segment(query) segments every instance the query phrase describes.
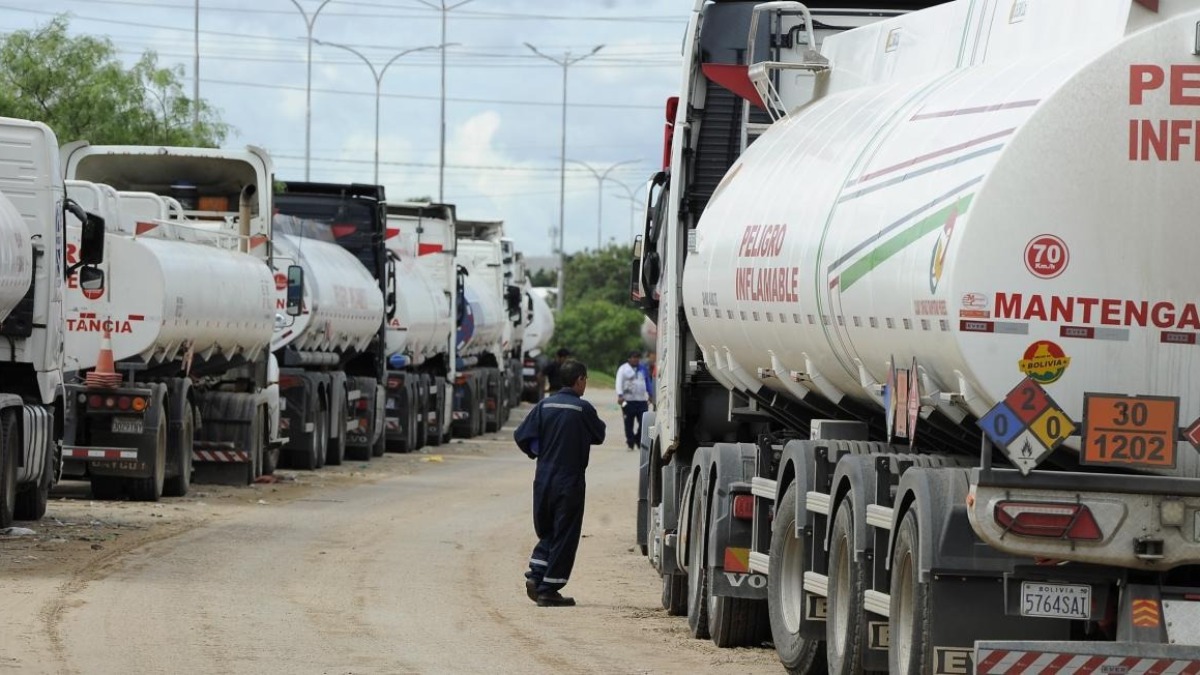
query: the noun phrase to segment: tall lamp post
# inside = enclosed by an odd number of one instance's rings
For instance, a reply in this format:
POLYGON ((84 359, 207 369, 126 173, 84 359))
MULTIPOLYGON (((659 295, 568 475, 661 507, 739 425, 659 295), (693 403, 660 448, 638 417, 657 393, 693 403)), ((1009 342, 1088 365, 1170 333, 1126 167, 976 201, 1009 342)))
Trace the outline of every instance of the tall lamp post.
POLYGON ((585 168, 597 179, 598 187, 597 230, 597 252, 602 248, 602 215, 603 193, 604 181, 609 179, 609 174, 618 167, 640 161, 634 159, 622 161, 609 166, 608 168, 602 171, 598 171, 590 165, 581 161, 568 159, 567 161, 585 168))
POLYGON ((636 235, 636 210, 639 205, 644 205, 644 201, 637 196, 635 190, 631 188, 625 183, 614 178, 608 178, 609 181, 622 188, 626 194, 618 194, 617 197, 629 201, 630 205, 630 233, 629 238, 631 245, 634 240, 636 235))
POLYGON ((305 142, 305 181, 309 180, 310 172, 311 126, 311 88, 313 29, 320 12, 331 0, 323 0, 310 17, 297 0, 291 0, 303 17, 306 24, 307 34, 307 64, 305 142))
POLYGON ((377 70, 375 66, 364 54, 353 48, 342 44, 317 40, 312 40, 318 44, 342 49, 359 57, 371 70, 375 83, 375 130, 374 153, 374 184, 379 185, 379 157, 380 101, 382 80, 388 68, 401 57, 410 53, 438 49, 438 45, 425 46, 403 50, 395 54, 382 68, 377 70))
POLYGON ((438 201, 443 202, 444 186, 445 151, 446 123, 446 72, 445 47, 452 46, 446 43, 447 32, 447 14, 451 11, 476 0, 461 0, 456 3, 447 5, 446 0, 440 0, 440 6, 426 0, 415 0, 433 9, 441 12, 441 28, 440 123, 438 201))
POLYGON ((595 46, 589 53, 574 57, 569 50, 560 58, 548 56, 526 41, 525 46, 538 56, 558 65, 562 68, 562 112, 560 154, 560 190, 558 248, 559 263, 556 305, 556 311, 562 312, 565 287, 565 259, 564 242, 565 218, 566 133, 568 90, 568 73, 569 67, 595 54, 605 46, 603 44, 595 46))

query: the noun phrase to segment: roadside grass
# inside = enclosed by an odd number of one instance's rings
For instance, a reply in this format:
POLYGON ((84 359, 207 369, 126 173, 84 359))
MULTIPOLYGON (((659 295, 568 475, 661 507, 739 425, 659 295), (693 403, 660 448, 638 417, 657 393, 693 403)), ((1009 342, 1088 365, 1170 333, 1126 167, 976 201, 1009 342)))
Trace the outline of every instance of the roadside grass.
POLYGON ((590 389, 602 388, 611 390, 615 388, 615 375, 606 372, 589 369, 588 376, 588 383, 590 389))

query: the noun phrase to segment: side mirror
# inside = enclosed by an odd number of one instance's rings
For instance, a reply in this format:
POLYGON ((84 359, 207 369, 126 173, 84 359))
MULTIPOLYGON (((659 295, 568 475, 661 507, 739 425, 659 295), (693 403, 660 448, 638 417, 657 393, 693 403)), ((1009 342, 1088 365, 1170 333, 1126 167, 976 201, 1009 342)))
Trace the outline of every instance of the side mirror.
POLYGON ((105 275, 104 271, 96 267, 90 266, 85 266, 79 270, 79 286, 85 293, 89 297, 97 296, 102 293, 105 287, 105 275))
POLYGON ((396 255, 390 250, 387 251, 386 281, 385 283, 388 290, 385 301, 385 310, 387 319, 391 319, 395 317, 397 309, 396 298, 396 255))
POLYGON ((102 217, 85 211, 73 200, 67 199, 64 203, 64 209, 74 215, 82 224, 78 262, 66 269, 66 275, 69 276, 81 267, 103 263, 104 253, 105 221, 102 217))
POLYGON ((302 313, 303 305, 304 273, 303 268, 298 265, 292 265, 288 267, 287 278, 286 301, 286 313, 290 316, 298 316, 302 313))

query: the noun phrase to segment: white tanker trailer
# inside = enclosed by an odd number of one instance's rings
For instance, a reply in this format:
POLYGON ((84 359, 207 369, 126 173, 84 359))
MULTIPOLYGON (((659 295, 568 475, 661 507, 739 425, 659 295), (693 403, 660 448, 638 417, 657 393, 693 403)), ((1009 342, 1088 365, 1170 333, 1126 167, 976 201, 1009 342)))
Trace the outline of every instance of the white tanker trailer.
POLYGON ((41 123, 0 117, 0 158, 7 169, 0 176, 0 273, 0 528, 9 526, 14 518, 36 520, 45 514, 49 491, 60 475, 61 461, 60 447, 63 405, 63 298, 67 280, 79 280, 92 291, 103 291, 103 275, 94 266, 103 260, 104 220, 65 199, 57 140, 51 130, 41 123), (67 209, 86 222, 81 243, 70 252, 71 263, 66 262, 64 223, 67 209))
POLYGON ((527 284, 525 291, 526 303, 526 323, 523 347, 525 351, 523 362, 523 400, 536 403, 540 401, 545 390, 544 369, 550 360, 545 350, 549 346, 554 334, 555 322, 553 313, 547 301, 547 289, 533 287, 527 284))
POLYGON ((865 3, 697 2, 686 44, 682 97, 668 105, 669 168, 652 183, 653 206, 641 248, 639 299, 658 327, 657 413, 648 413, 639 538, 663 579, 664 606, 687 616, 693 634, 727 646, 770 638, 789 672, 861 672, 1031 672, 1118 667, 1130 672, 1200 669, 1200 582, 1190 570, 1200 561, 1200 430, 1199 285, 1188 270, 1200 247, 1185 231, 1200 207, 1196 189, 1200 1, 1092 0, 962 2, 865 3))
POLYGON ((455 376, 456 342, 456 320, 455 206, 444 204, 402 202, 387 204, 387 242, 389 258, 394 268, 391 292, 396 296, 396 313, 388 322, 387 338, 388 368, 386 390, 386 432, 389 449, 404 452, 442 443, 450 434, 452 389, 455 376))
POLYGON ((366 350, 376 338, 385 306, 378 284, 353 254, 335 243, 329 225, 279 214, 274 220, 274 266, 278 292, 275 298, 276 322, 270 349, 282 358, 280 386, 289 404, 281 420, 282 431, 288 435, 284 458, 293 465, 309 470, 342 462, 346 448, 347 416, 362 394, 350 396, 357 385, 349 383, 341 366, 351 357, 366 350), (303 292, 299 313, 288 312, 288 278, 302 272, 303 292))
POLYGON ((292 251, 288 263, 276 263, 277 287, 285 287, 285 278, 304 277, 307 297, 280 298, 277 338, 273 348, 281 366, 280 388, 287 401, 290 458, 304 468, 316 468, 325 463, 341 463, 343 456, 360 461, 384 454, 385 321, 395 313, 395 295, 384 296, 388 270, 385 245, 384 189, 380 186, 277 181, 274 202, 282 236, 276 243, 292 251), (293 320, 293 310, 283 311, 293 304, 299 305, 293 320))
POLYGON ((65 302, 67 366, 76 372, 67 387, 67 417, 64 432, 64 475, 90 480, 96 498, 113 498, 125 494, 141 501, 186 494, 193 479, 245 485, 273 467, 277 447, 278 389, 269 350, 274 290, 268 260, 269 207, 270 160, 263 152, 133 146, 92 146, 80 142, 63 148, 69 194, 103 213, 115 225, 104 239, 106 284, 100 291, 70 284, 65 302), (171 195, 174 181, 188 180, 206 195, 212 211, 185 210, 171 195))
POLYGON ((507 331, 511 338, 511 323, 504 303, 501 243, 497 240, 467 238, 459 235, 456 258, 459 272, 459 317, 455 389, 453 403, 453 428, 455 436, 471 438, 485 432, 498 430, 501 425, 507 402, 505 395, 506 351, 504 341, 507 331))

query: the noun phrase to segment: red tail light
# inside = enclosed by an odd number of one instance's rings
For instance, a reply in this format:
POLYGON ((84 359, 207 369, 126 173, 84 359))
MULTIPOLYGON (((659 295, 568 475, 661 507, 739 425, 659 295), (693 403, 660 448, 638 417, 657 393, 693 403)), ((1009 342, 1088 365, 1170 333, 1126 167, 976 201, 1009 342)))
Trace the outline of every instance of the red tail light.
POLYGON ((1086 505, 1044 502, 1027 502, 1003 501, 996 504, 994 514, 996 522, 1007 531, 1024 536, 1079 541, 1098 541, 1103 539, 1103 534, 1090 510, 1086 505))
POLYGON ((356 406, 358 410, 367 410, 369 406, 368 400, 364 397, 357 400, 356 406))
POLYGON ((99 408, 103 406, 103 398, 102 396, 94 394, 88 397, 88 406, 91 408, 99 408))
POLYGON ((120 396, 117 402, 117 407, 122 410, 128 410, 131 405, 131 401, 129 397, 125 396, 120 396))
POLYGON ((742 520, 752 520, 754 512, 754 499, 752 495, 736 495, 733 499, 733 517, 742 520))
POLYGON ((387 389, 395 389, 401 387, 403 384, 403 380, 400 378, 387 378, 387 389))
POLYGON ((285 389, 298 386, 302 383, 302 378, 295 376, 286 376, 280 376, 279 381, 279 385, 281 389, 285 389))

